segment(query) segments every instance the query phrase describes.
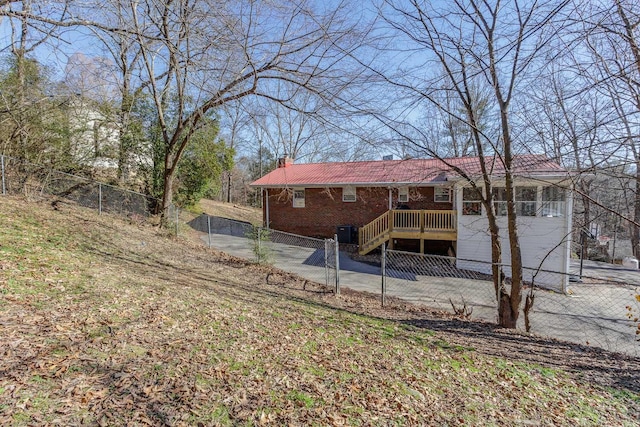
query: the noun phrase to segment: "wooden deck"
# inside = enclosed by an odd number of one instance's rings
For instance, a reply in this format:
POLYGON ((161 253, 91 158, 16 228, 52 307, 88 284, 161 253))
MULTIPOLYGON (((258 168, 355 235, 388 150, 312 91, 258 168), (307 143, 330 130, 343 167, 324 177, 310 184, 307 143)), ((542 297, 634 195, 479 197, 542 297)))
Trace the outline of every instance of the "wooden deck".
POLYGON ((396 239, 413 239, 420 240, 421 252, 424 252, 424 240, 446 240, 455 241, 457 237, 456 211, 452 210, 390 210, 359 229, 359 252, 364 255, 386 242, 396 239))

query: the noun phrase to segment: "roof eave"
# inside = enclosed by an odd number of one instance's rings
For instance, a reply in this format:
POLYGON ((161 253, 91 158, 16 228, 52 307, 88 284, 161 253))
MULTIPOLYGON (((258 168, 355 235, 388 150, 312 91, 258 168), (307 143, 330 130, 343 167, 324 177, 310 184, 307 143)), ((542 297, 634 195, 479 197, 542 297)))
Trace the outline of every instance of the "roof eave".
MULTIPOLYGON (((514 179, 537 179, 560 180, 564 180, 572 178, 574 175, 567 171, 564 171, 556 173, 539 173, 519 174, 515 174, 514 179)), ((447 179, 454 182, 465 181, 468 180, 461 176, 452 176, 447 179)), ((482 175, 473 175, 468 178, 474 181, 478 181, 483 179, 482 175)), ((505 174, 495 174, 490 177, 493 179, 503 179, 505 176, 505 174)))
POLYGON ((292 188, 296 187, 313 188, 342 187, 350 186, 353 187, 390 187, 413 186, 441 186, 447 184, 449 181, 434 181, 430 182, 377 182, 373 183, 369 182, 364 182, 334 183, 298 183, 276 184, 256 184, 252 183, 248 185, 251 187, 258 188, 292 188))

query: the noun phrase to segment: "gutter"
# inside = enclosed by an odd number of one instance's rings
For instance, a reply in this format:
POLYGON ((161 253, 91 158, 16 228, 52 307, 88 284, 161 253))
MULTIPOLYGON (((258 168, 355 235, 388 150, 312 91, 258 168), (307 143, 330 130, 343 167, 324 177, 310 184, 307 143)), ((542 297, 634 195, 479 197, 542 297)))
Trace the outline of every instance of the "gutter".
POLYGON ((310 188, 345 187, 345 186, 360 187, 389 187, 393 188, 406 186, 423 187, 438 187, 447 186, 449 181, 438 181, 434 182, 404 182, 382 183, 352 183, 354 182, 348 183, 299 183, 277 184, 249 184, 250 187, 259 188, 295 188, 299 187, 310 188))

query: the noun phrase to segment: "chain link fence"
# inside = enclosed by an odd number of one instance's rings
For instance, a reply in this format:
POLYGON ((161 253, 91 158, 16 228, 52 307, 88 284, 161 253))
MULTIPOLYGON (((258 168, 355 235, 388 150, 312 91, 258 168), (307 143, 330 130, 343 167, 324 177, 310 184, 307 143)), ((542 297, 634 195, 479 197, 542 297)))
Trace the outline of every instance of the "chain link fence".
MULTIPOLYGON (((639 273, 628 272, 631 280, 624 281, 604 277, 568 275, 562 278, 562 273, 529 269, 525 268, 523 272, 525 279, 522 304, 524 308, 527 296, 532 303, 528 318, 530 332, 584 345, 591 345, 636 356, 640 354, 640 345, 637 341, 638 322, 640 305, 638 298, 639 283, 632 276, 639 273), (564 293, 548 289, 537 284, 557 281, 568 278, 569 285, 564 293)), ((427 255, 387 250, 385 254, 385 282, 386 296, 394 296, 413 303, 425 305, 433 309, 449 311, 468 319, 492 322, 497 322, 498 305, 492 275, 488 274, 492 268, 492 264, 441 256, 427 255)), ((522 310, 518 322, 518 329, 527 330, 525 316, 522 310)), ((500 270, 509 274, 510 267, 502 265, 500 270)), ((509 292, 510 280, 507 276, 504 281, 509 292)))
POLYGON ((339 281, 338 266, 336 262, 338 252, 336 239, 319 239, 297 235, 275 230, 268 230, 269 239, 267 243, 268 251, 275 266, 289 272, 294 273, 309 280, 324 284, 339 293, 339 281))
MULTIPOLYGON (((324 284, 338 295, 341 287, 378 294, 384 306, 387 296, 439 310, 448 311, 467 319, 497 322, 497 300, 492 278, 492 264, 471 260, 382 249, 379 259, 361 262, 340 249, 337 239, 317 239, 254 226, 249 223, 202 214, 190 220, 187 225, 198 232, 203 244, 249 260, 270 263, 281 269, 315 282, 324 284)), ((527 296, 534 301, 528 317, 530 332, 580 344, 597 346, 609 350, 640 356, 640 345, 637 341, 640 315, 640 273, 616 269, 597 268, 575 261, 572 274, 524 269, 523 307, 527 296)), ((28 197, 51 196, 73 201, 81 206, 119 215, 147 217, 157 200, 145 195, 4 156, 0 156, 2 194, 22 194, 28 197)), ((182 225, 179 209, 173 205, 167 218, 178 234, 182 225)), ((500 266, 506 276, 505 283, 509 287, 510 266, 500 266)), ((519 329, 526 329, 525 316, 521 314, 518 325, 519 329)))
POLYGON ((133 191, 124 189, 90 179, 54 170, 45 166, 37 165, 7 156, 0 156, 0 167, 2 183, 2 194, 20 194, 30 197, 52 196, 74 202, 80 206, 98 210, 101 213, 110 213, 132 217, 138 216, 143 218, 149 216, 152 207, 156 202, 155 198, 133 191))
POLYGON ((202 241, 210 247, 218 249, 235 256, 262 263, 268 263, 288 272, 297 274, 305 279, 324 284, 333 289, 339 291, 336 284, 338 279, 337 250, 335 239, 318 239, 254 226, 247 222, 212 216, 203 213, 189 222, 188 225, 199 233, 202 241))

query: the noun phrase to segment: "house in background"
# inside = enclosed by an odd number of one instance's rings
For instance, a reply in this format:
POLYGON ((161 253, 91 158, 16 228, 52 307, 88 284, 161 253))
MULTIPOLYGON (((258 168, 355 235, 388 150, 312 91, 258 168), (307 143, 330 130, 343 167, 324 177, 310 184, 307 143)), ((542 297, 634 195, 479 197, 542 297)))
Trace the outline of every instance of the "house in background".
MULTIPOLYGON (((476 192, 454 169, 457 168, 480 183, 480 160, 474 157, 446 159, 420 159, 298 164, 287 158, 280 159, 278 168, 251 184, 262 189, 264 223, 269 228, 312 237, 333 237, 336 233, 342 242, 357 243, 360 254, 366 254, 386 243, 389 248, 435 254, 455 254, 459 267, 490 273, 491 258, 490 237, 486 213, 476 192)), ((561 274, 539 274, 535 283, 563 291, 567 289, 569 271, 572 199, 568 172, 558 164, 541 155, 525 155, 514 158, 514 172, 516 176, 516 204, 520 242, 526 277, 530 278, 537 268, 561 274)), ((506 215, 506 192, 504 186, 504 168, 498 160, 491 159, 493 193, 501 234, 504 264, 510 263, 506 215)))
POLYGON ((69 102, 69 121, 71 154, 76 161, 82 164, 101 169, 117 169, 118 165, 120 128, 118 121, 101 111, 97 102, 78 96, 73 96, 69 102))
POLYGON ((128 141, 126 154, 121 153, 121 142, 123 126, 116 111, 111 111, 108 105, 104 105, 92 99, 76 95, 71 97, 67 103, 70 154, 77 163, 99 170, 115 172, 120 168, 131 176, 135 176, 140 167, 152 167, 153 163, 151 142, 146 140, 128 141))

